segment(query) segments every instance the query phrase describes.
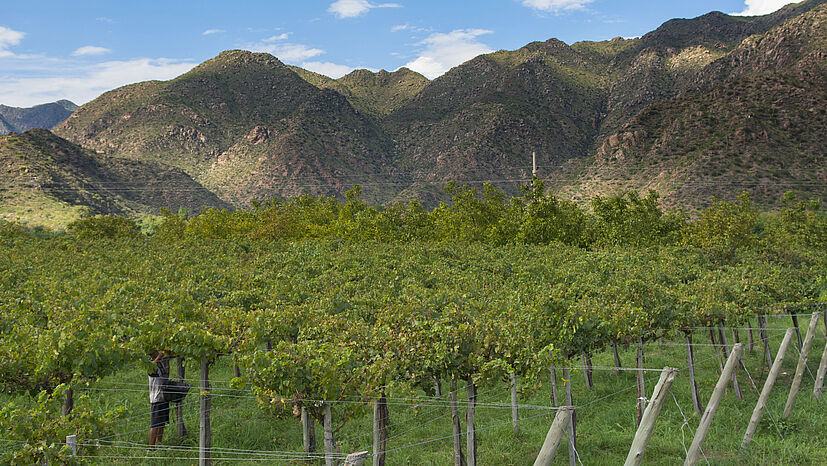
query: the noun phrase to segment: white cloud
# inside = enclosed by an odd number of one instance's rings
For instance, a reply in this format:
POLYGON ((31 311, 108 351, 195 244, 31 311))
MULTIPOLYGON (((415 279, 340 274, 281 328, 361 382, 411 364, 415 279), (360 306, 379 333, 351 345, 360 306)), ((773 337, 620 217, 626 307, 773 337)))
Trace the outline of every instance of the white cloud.
POLYGON ((558 12, 564 10, 582 9, 587 4, 593 2, 593 0, 522 0, 523 5, 539 11, 550 12, 558 12))
POLYGON ((95 98, 104 92, 127 84, 149 80, 167 80, 189 71, 196 63, 181 60, 140 58, 126 61, 110 61, 93 65, 83 64, 72 66, 68 64, 61 65, 62 73, 58 76, 43 77, 42 73, 30 73, 32 77, 22 77, 16 78, 0 76, 0 102, 8 105, 26 107, 62 99, 68 99, 78 104, 83 104, 95 98))
POLYGON ((71 55, 74 56, 93 56, 102 55, 111 52, 111 50, 107 48, 96 46, 84 46, 75 50, 71 55))
POLYGON ((295 63, 324 54, 324 50, 313 48, 303 44, 283 43, 273 43, 273 41, 264 40, 249 47, 249 50, 255 52, 263 52, 272 54, 284 62, 295 63))
POLYGON ((19 44, 25 35, 25 33, 17 31, 1 26, 0 27, 0 57, 12 57, 16 55, 13 52, 9 51, 8 48, 19 44))
POLYGON ((425 46, 424 50, 420 53, 418 58, 406 64, 405 67, 418 72, 431 79, 435 78, 445 73, 451 68, 479 55, 492 52, 490 48, 477 40, 479 36, 493 32, 483 29, 464 29, 453 31, 449 33, 434 33, 419 44, 425 46))
POLYGON ((359 16, 374 8, 398 8, 402 5, 394 3, 373 4, 365 0, 337 0, 329 6, 328 11, 334 14, 340 18, 350 18, 359 16))
POLYGON ((289 33, 283 33, 278 35, 272 36, 263 40, 263 42, 275 42, 284 40, 288 39, 289 35, 289 33))
POLYGON ((349 66, 337 64, 329 62, 323 62, 315 61, 313 62, 302 62, 301 67, 307 70, 327 76, 334 79, 337 79, 351 72, 355 69, 349 66))
POLYGON ((414 26, 407 24, 403 25, 396 25, 391 28, 391 32, 399 32, 404 31, 417 32, 425 32, 429 30, 421 27, 414 26))
POLYGON ((743 16, 753 16, 771 14, 787 4, 794 3, 787 0, 745 0, 745 10, 739 13, 734 13, 732 14, 743 16))
POLYGON ((207 29, 201 34, 205 36, 209 35, 218 34, 226 32, 225 30, 221 29, 207 29))

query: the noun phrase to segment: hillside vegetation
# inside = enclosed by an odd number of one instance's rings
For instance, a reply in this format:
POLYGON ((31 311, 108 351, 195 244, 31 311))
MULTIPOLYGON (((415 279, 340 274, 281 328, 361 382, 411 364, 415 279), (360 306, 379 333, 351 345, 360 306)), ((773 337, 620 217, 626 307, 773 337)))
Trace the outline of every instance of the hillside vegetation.
POLYGON ((64 227, 72 221, 89 215, 104 214, 133 215, 147 213, 158 214, 161 207, 183 208, 195 211, 208 206, 226 208, 227 204, 199 185, 179 169, 157 163, 102 156, 81 148, 52 134, 48 130, 34 129, 21 134, 0 137, 0 171, 3 175, 0 190, 0 219, 55 228, 64 227))

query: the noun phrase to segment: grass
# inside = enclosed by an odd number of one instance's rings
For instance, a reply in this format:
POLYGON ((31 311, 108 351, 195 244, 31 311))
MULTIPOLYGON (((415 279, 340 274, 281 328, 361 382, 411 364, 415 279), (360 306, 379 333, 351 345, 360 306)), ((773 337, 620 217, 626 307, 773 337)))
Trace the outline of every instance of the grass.
MULTIPOLYGON (((754 389, 743 369, 738 375, 745 399, 738 400, 730 386, 715 416, 703 449, 711 465, 769 464, 827 464, 825 398, 816 401, 812 395, 813 379, 825 342, 823 322, 819 324, 802 385, 791 419, 780 420, 798 358, 795 339, 787 354, 782 370, 750 449, 742 450, 739 446, 768 369, 763 367, 758 343, 753 354, 745 348, 743 359, 758 388, 754 389)), ((185 423, 190 433, 182 440, 176 436, 174 418, 166 430, 163 446, 194 448, 186 451, 147 451, 148 400, 146 374, 138 367, 112 375, 91 386, 87 393, 102 410, 125 406, 126 412, 116 428, 117 440, 133 443, 99 449, 97 456, 131 456, 143 458, 122 459, 104 458, 89 461, 93 464, 157 464, 181 457, 184 464, 198 454, 198 392, 195 386, 185 401, 185 423)), ((581 371, 572 374, 573 397, 577 410, 577 446, 583 464, 622 464, 635 434, 635 372, 595 369, 593 390, 587 388, 581 371)), ((303 449, 299 420, 288 411, 278 414, 261 410, 249 393, 226 391, 232 372, 230 358, 222 358, 210 372, 215 393, 241 397, 217 396, 212 399, 212 435, 214 448, 299 452, 303 449)), ((521 409, 520 434, 512 433, 508 389, 505 382, 491 382, 480 387, 476 420, 479 464, 532 464, 551 422, 551 416, 538 409, 521 409), (503 407, 485 406, 493 402, 505 403, 503 407)), ((411 394, 407 393, 390 393, 390 421, 387 464, 443 465, 452 463, 451 438, 431 441, 452 435, 448 407, 402 405, 411 394)), ((686 371, 680 372, 659 417, 644 458, 645 464, 670 465, 682 463, 700 417, 694 414, 686 371)), ((372 411, 367 407, 354 415, 337 434, 342 453, 371 450, 372 411)), ((707 401, 718 378, 718 360, 709 344, 708 333, 700 330, 695 335, 697 368, 696 373, 703 402, 707 401)), ((660 342, 645 345, 645 368, 686 367, 686 353, 682 338, 665 338, 660 342)), ((520 404, 548 406, 550 396, 547 382, 541 387, 523 394, 520 404)), ((220 453, 215 456, 234 460, 217 461, 213 464, 259 464, 263 462, 237 459, 257 457, 251 452, 235 455, 220 453)), ((593 355, 594 366, 613 366, 611 351, 593 355)), ((634 366, 634 346, 620 352, 624 366, 634 366)), ((646 372, 646 393, 650 396, 660 372, 646 372)), ((783 336, 782 330, 771 330, 770 341, 774 356, 783 336)), ((770 317, 770 327, 784 329, 791 319, 770 317)), ((186 367, 190 383, 197 385, 198 368, 191 364, 186 367)), ((558 452, 555 464, 568 464, 565 442, 558 452)), ((317 446, 323 448, 321 425, 317 422, 317 446)), ((802 338, 807 329, 808 318, 801 319, 802 338)), ((466 394, 461 386, 459 398, 462 403, 466 394)))

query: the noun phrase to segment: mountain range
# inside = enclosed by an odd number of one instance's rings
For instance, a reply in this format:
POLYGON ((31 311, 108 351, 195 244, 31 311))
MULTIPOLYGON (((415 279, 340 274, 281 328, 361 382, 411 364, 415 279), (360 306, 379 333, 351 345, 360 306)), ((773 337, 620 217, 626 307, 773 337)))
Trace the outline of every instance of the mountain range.
POLYGON ((659 190, 664 205, 692 209, 705 206, 712 196, 729 199, 746 189, 764 206, 776 205, 784 191, 793 190, 806 197, 823 198, 827 187, 824 153, 827 141, 827 56, 824 0, 809 0, 760 17, 735 17, 716 12, 692 19, 676 19, 639 38, 567 44, 554 39, 476 57, 432 81, 404 67, 394 72, 358 70, 336 80, 284 64, 271 55, 235 50, 225 52, 173 80, 138 83, 110 91, 78 109, 53 131, 94 158, 125 159, 179 169, 223 202, 241 209, 256 200, 310 193, 340 196, 354 184, 360 184, 368 201, 380 203, 417 198, 430 205, 444 198, 440 187, 448 180, 477 184, 488 181, 512 194, 531 177, 531 152, 537 153, 538 173, 556 192, 581 200, 625 190, 659 190))
POLYGON ((70 101, 66 100, 58 100, 60 101, 35 106, 28 108, 22 108, 0 105, 0 135, 4 135, 10 132, 23 132, 33 128, 37 128, 50 129, 67 119, 79 106, 70 101))

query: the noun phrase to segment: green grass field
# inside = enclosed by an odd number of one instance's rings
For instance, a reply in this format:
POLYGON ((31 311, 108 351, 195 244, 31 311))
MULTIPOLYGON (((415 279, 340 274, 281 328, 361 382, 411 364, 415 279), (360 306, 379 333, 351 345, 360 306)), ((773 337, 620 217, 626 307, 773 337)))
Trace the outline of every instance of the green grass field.
MULTIPOLYGON (((757 391, 742 369, 737 376, 745 398, 739 401, 730 386, 717 412, 703 448, 708 464, 725 465, 764 464, 827 464, 827 399, 815 400, 812 393, 816 370, 825 344, 824 323, 820 321, 809 358, 809 370, 805 375, 791 419, 780 419, 798 360, 797 339, 789 349, 782 370, 750 449, 744 451, 739 446, 769 368, 763 366, 756 334, 755 352, 744 351, 744 363, 758 387, 757 391)), ((261 410, 250 392, 228 390, 233 368, 230 358, 222 358, 211 371, 214 391, 211 414, 214 455, 214 464, 313 463, 307 460, 289 459, 264 452, 302 452, 301 425, 288 409, 279 414, 261 410), (220 448, 246 450, 231 453, 220 448)), ((122 406, 127 410, 116 427, 116 436, 103 440, 97 459, 85 459, 91 464, 129 464, 192 463, 197 456, 198 436, 198 391, 195 386, 184 402, 184 420, 189 433, 184 439, 176 436, 174 416, 165 433, 162 449, 147 451, 148 411, 147 379, 143 370, 137 367, 106 378, 84 390, 103 411, 122 406), (113 440, 119 444, 107 446, 113 440)), ((623 464, 635 433, 635 372, 601 369, 614 364, 610 350, 593 355, 595 388, 588 390, 581 370, 572 374, 573 399, 577 409, 577 448, 582 464, 623 464)), ((492 381, 480 386, 476 418, 479 464, 531 464, 539 450, 552 419, 548 410, 535 408, 551 403, 547 373, 541 387, 528 388, 521 397, 520 434, 512 431, 507 382, 492 381)), ((443 465, 452 463, 451 427, 449 407, 424 397, 413 401, 411 392, 389 392, 390 419, 387 464, 443 465)), ((656 424, 654 435, 645 455, 644 464, 670 465, 682 463, 700 418, 693 411, 687 372, 682 370, 677 377, 656 424)), ((647 396, 651 394, 662 367, 667 366, 683 369, 688 365, 683 338, 672 337, 645 345, 646 381, 647 396)), ((342 453, 372 449, 372 412, 369 406, 356 411, 336 435, 342 453)), ((708 331, 698 330, 693 339, 696 344, 697 378, 705 405, 719 375, 717 358, 709 342, 708 331)), ((770 317, 769 337, 774 357, 790 317, 770 317)), ((621 351, 623 366, 634 366, 634 346, 621 351)), ((189 363, 186 376, 193 385, 197 385, 198 367, 189 363)), ((554 464, 568 464, 566 446, 562 444, 554 464)), ((317 445, 322 449, 322 427, 317 421, 317 445)), ((802 317, 800 325, 803 339, 809 319, 802 317)), ((459 394, 460 402, 466 398, 463 386, 459 394)), ((746 341, 746 331, 740 331, 742 341, 746 341)))

